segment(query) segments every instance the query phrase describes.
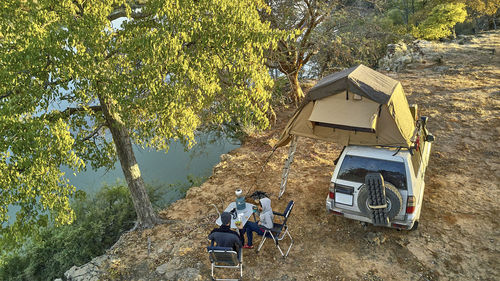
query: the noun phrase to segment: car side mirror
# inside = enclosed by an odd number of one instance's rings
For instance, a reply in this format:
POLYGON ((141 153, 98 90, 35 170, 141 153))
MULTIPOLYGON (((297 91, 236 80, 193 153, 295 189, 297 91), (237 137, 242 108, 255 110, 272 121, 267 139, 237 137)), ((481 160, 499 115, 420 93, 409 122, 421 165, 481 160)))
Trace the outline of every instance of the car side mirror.
POLYGON ((425 141, 430 142, 434 142, 435 138, 432 134, 428 134, 425 139, 425 141))
POLYGON ((428 117, 427 116, 423 116, 420 118, 422 122, 424 127, 426 126, 428 119, 428 117))

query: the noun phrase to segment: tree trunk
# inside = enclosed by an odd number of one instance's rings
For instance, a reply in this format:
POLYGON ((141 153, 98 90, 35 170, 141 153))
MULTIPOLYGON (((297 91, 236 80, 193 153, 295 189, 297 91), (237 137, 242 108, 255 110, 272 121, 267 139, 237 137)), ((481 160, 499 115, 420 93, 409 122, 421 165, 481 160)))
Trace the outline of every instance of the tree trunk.
POLYGON ((304 94, 301 88, 298 78, 298 71, 295 72, 287 75, 287 77, 290 83, 291 87, 291 97, 297 107, 299 103, 304 97, 304 94))
POLYGON ((129 134, 127 128, 125 128, 119 116, 113 113, 109 106, 109 102, 101 97, 99 97, 103 113, 110 131, 111 132, 121 166, 130 191, 137 217, 136 227, 141 229, 154 227, 153 226, 161 221, 160 220, 155 213, 146 190, 145 185, 140 172, 139 167, 134 154, 129 134))

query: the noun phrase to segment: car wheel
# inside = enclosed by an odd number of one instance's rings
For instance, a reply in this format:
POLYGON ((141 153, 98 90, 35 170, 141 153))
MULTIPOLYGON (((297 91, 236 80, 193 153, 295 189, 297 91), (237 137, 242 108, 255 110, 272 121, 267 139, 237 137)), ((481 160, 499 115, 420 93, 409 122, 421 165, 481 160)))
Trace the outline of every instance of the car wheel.
POLYGON ((417 229, 419 224, 419 221, 415 221, 413 225, 409 230, 409 231, 413 231, 417 229))
MULTIPOLYGON (((402 205, 402 199, 401 195, 395 186, 388 182, 384 182, 387 205, 386 211, 387 213, 387 217, 391 220, 401 211, 402 205)), ((369 207, 369 195, 368 188, 363 185, 358 193, 358 197, 357 201, 358 207, 363 214, 371 218, 371 211, 369 207)))

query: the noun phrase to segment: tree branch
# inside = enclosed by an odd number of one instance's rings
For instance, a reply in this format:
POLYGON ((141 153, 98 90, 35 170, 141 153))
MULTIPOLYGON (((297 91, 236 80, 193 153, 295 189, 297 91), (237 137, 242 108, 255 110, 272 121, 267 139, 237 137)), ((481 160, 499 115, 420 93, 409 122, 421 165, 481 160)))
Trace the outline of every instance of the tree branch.
POLYGON ((13 91, 8 91, 7 93, 1 96, 0 95, 0 100, 8 97, 12 95, 13 93, 13 91))
POLYGON ((267 60, 263 63, 269 68, 279 68, 279 65, 273 64, 273 61, 272 61, 268 59, 269 60, 267 60))
POLYGON ((94 113, 101 112, 102 110, 101 106, 90 106, 90 107, 83 108, 85 107, 80 107, 76 108, 72 107, 67 108, 63 111, 58 111, 49 113, 46 117, 48 120, 53 121, 58 119, 59 118, 66 118, 72 115, 80 112, 93 111, 94 113))
POLYGON ((112 21, 119 18, 129 16, 134 19, 140 19, 145 18, 150 15, 142 12, 136 12, 135 10, 144 8, 144 4, 131 4, 130 7, 132 11, 130 15, 127 14, 126 7, 122 5, 116 9, 108 16, 108 20, 112 21))
POLYGON ((87 136, 82 139, 82 142, 84 142, 96 136, 101 128, 104 127, 104 124, 99 124, 93 132, 87 136))
POLYGON ((306 56, 302 61, 302 64, 306 64, 310 59, 313 55, 317 54, 319 52, 316 50, 309 52, 306 56))
POLYGON ((76 113, 80 112, 84 112, 88 110, 90 110, 94 112, 94 113, 99 112, 103 111, 102 110, 101 106, 91 106, 86 108, 80 107, 76 108, 70 107, 61 112, 62 114, 66 116, 70 116, 76 113))

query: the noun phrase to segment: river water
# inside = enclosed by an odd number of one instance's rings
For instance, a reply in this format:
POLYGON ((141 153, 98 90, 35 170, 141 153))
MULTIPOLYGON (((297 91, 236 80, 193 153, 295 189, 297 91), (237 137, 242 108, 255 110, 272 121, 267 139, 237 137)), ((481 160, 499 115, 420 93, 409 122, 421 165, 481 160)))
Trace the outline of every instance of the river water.
MULTIPOLYGON (((220 155, 224 154, 240 146, 234 141, 224 138, 220 138, 212 143, 197 144, 191 150, 186 151, 181 143, 177 142, 172 143, 167 154, 162 151, 147 150, 134 146, 135 155, 143 178, 146 184, 151 184, 164 186, 173 185, 184 185, 189 184, 188 177, 197 178, 203 178, 211 175, 213 167, 220 162, 220 155)), ((113 169, 108 170, 102 168, 96 171, 89 169, 74 175, 70 170, 65 170, 67 178, 76 188, 90 194, 97 192, 104 185, 111 185, 119 182, 125 184, 124 176, 119 161, 117 161, 113 169)), ((170 192, 165 196, 172 197, 177 197, 181 195, 174 192, 170 192)), ((180 198, 164 198, 170 202, 180 198)))
MULTIPOLYGON (((183 197, 184 193, 174 187, 189 185, 189 176, 196 179, 207 177, 211 175, 213 167, 220 162, 220 155, 224 154, 240 146, 236 141, 221 137, 214 142, 203 141, 203 144, 197 144, 190 151, 185 151, 183 145, 178 142, 173 142, 170 146, 168 153, 160 151, 155 151, 145 150, 138 147, 134 146, 135 155, 143 178, 146 184, 159 185, 166 189, 164 193, 163 204, 169 204, 183 197)), ((86 171, 73 174, 73 171, 67 168, 62 168, 71 184, 75 186, 77 190, 85 191, 88 195, 93 195, 105 185, 112 185, 118 183, 126 185, 124 177, 119 161, 117 161, 113 169, 107 170, 102 168, 95 171, 90 168, 86 171)), ((9 219, 8 224, 13 223, 16 213, 20 208, 16 206, 10 206, 8 211, 9 219)), ((209 138, 208 135, 204 135, 197 139, 205 140, 209 138)))

